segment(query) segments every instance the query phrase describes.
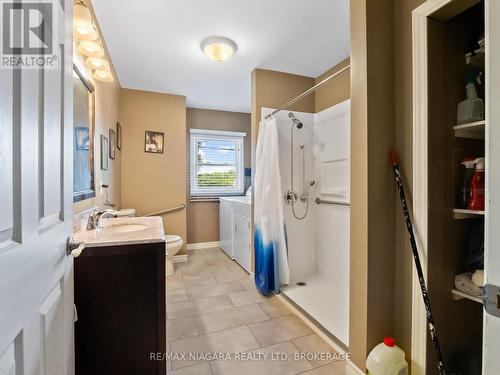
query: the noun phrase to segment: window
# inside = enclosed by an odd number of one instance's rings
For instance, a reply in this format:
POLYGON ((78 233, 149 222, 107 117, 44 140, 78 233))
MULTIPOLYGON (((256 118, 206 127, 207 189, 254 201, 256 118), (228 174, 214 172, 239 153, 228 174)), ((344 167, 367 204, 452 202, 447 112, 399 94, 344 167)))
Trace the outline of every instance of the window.
POLYGON ((246 133, 191 129, 190 136, 190 195, 194 197, 208 197, 226 195, 240 195, 244 193, 244 139, 246 133))

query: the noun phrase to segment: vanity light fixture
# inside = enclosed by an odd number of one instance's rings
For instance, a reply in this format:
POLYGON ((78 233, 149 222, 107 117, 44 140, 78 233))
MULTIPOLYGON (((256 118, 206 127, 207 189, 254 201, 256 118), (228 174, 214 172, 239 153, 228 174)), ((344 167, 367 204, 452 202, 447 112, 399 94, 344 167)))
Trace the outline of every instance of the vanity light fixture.
POLYGON ((85 56, 90 57, 97 57, 99 58, 104 56, 104 50, 98 41, 80 41, 77 48, 78 52, 85 56))
POLYGON ((93 57, 88 57, 85 61, 85 65, 90 68, 94 70, 104 70, 109 71, 110 67, 108 61, 103 58, 93 57))
POLYGON ((223 62, 227 60, 232 57, 237 50, 237 46, 235 42, 227 38, 223 37, 215 36, 204 38, 201 43, 201 48, 204 53, 211 59, 217 62, 223 62))
POLYGON ((113 82, 114 80, 113 76, 111 72, 106 70, 96 70, 93 76, 96 80, 104 82, 113 82))
POLYGON ((98 39, 98 35, 96 30, 93 24, 91 14, 89 10, 83 2, 79 2, 74 6, 73 11, 73 26, 75 37, 79 40, 87 40, 92 41, 98 39))

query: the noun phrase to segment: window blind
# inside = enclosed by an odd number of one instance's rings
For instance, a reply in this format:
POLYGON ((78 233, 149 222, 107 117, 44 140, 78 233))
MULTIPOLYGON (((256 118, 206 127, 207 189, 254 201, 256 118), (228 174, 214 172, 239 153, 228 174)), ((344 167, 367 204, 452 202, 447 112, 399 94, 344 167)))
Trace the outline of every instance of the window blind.
POLYGON ((214 197, 226 195, 236 195, 244 193, 244 141, 245 133, 235 132, 212 131, 208 130, 191 129, 190 138, 190 195, 193 197, 214 197))

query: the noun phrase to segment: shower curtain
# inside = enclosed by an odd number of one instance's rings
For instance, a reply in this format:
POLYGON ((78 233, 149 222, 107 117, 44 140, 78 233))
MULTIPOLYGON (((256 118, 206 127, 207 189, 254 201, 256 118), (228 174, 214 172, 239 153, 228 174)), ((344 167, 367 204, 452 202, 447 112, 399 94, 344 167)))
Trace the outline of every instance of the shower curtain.
POLYGON ((279 153, 277 121, 272 117, 261 122, 256 151, 256 165, 254 187, 254 216, 255 230, 254 237, 255 259, 255 282, 258 289, 262 294, 267 295, 279 292, 280 284, 289 284, 289 270, 282 199, 281 179, 279 165, 279 153))

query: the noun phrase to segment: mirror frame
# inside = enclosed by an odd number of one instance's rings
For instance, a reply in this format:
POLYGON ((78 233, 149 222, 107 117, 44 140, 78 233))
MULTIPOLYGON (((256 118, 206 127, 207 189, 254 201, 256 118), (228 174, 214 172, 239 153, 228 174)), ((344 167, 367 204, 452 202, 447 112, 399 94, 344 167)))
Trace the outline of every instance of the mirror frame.
MULTIPOLYGON (((89 129, 90 151, 90 163, 91 183, 91 187, 89 190, 78 192, 73 192, 73 203, 96 197, 95 180, 95 141, 94 137, 95 133, 95 88, 93 84, 86 78, 83 75, 77 66, 73 63, 73 70, 78 76, 89 92, 89 129)), ((74 121, 73 123, 73 133, 74 131, 74 121)))

